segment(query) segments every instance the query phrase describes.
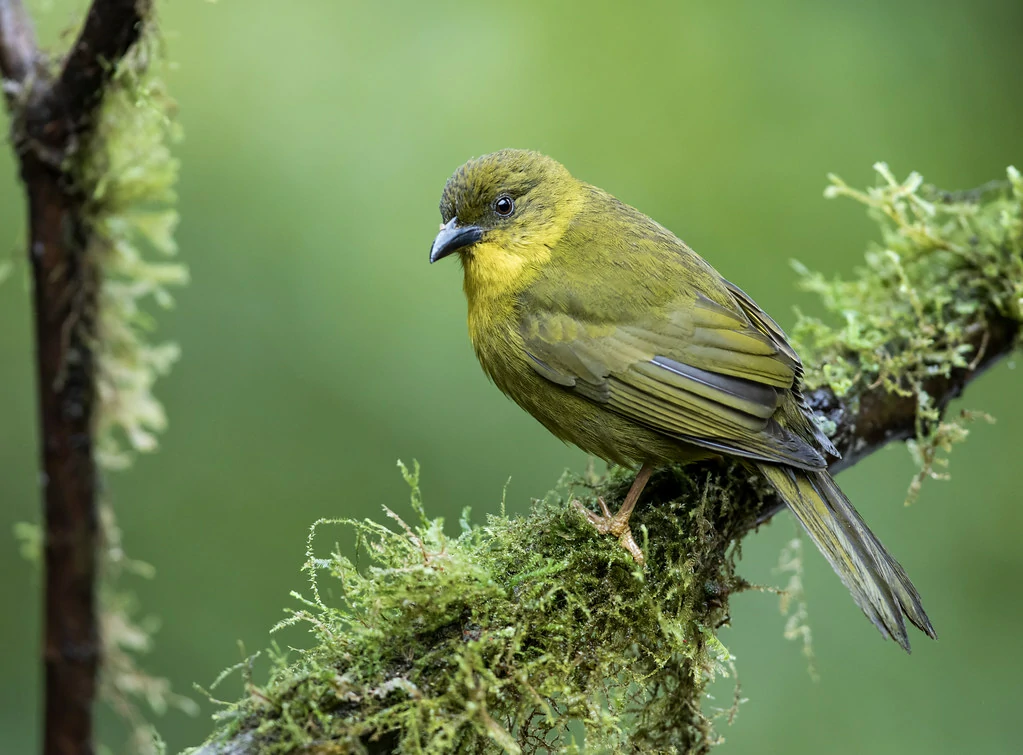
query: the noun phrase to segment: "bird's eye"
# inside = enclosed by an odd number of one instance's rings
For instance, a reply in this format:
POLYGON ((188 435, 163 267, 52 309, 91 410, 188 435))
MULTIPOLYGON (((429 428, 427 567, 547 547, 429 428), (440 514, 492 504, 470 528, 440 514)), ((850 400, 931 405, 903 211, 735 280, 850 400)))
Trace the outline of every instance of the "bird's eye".
POLYGON ((506 195, 501 195, 496 201, 494 205, 494 210, 499 216, 506 217, 512 214, 514 210, 514 202, 512 198, 506 195))

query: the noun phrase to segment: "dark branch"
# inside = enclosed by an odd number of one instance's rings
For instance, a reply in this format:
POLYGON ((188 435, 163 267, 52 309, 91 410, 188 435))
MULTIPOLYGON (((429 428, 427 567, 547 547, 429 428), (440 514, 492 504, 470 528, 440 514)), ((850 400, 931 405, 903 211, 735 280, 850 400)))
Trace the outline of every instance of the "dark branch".
POLYGON ((152 0, 93 0, 84 25, 66 60, 60 75, 53 88, 53 95, 63 103, 70 118, 77 124, 88 117, 100 98, 102 91, 116 69, 116 65, 138 39, 152 7, 152 0))
POLYGON ((86 254, 87 236, 80 198, 68 193, 63 177, 31 152, 23 156, 22 173, 29 197, 30 258, 34 284, 35 320, 44 506, 45 634, 44 649, 45 683, 44 753, 51 755, 92 752, 92 706, 95 695, 100 643, 95 608, 98 542, 97 476, 93 453, 93 415, 96 401, 94 359, 92 352, 97 281, 95 266, 86 254))
POLYGON ((19 0, 0 0, 0 64, 12 120, 12 138, 28 200, 29 258, 33 277, 43 496, 45 596, 44 639, 45 694, 43 751, 48 755, 77 755, 93 752, 92 713, 101 651, 96 609, 97 549, 98 544, 97 471, 93 454, 96 398, 95 323, 99 277, 96 262, 88 253, 91 233, 82 196, 67 158, 88 138, 94 112, 119 62, 139 36, 150 0, 94 0, 80 35, 56 80, 47 73, 34 39, 32 24, 19 0))

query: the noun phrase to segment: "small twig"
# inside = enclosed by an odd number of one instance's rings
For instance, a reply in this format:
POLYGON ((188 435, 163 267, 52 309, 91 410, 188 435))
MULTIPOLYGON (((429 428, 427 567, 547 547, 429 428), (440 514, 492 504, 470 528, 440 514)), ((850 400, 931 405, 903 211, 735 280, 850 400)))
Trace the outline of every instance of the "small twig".
POLYGON ((21 0, 0 0, 0 73, 5 83, 4 90, 8 93, 9 103, 12 99, 10 94, 24 83, 34 68, 37 57, 37 48, 34 29, 21 0), (8 81, 15 86, 7 87, 8 81))
POLYGON ((403 528, 408 538, 420 549, 423 559, 424 566, 430 565, 431 557, 422 540, 401 517, 388 507, 383 506, 386 515, 396 521, 403 528))
POLYGON ((962 202, 971 203, 979 202, 986 195, 993 192, 1008 190, 1011 184, 1005 179, 994 179, 972 189, 957 191, 945 191, 940 193, 940 197, 942 201, 949 204, 962 202))
POLYGON ((982 340, 975 357, 971 362, 968 368, 968 372, 974 372, 982 362, 986 352, 990 339, 990 333, 988 330, 984 330, 982 340))

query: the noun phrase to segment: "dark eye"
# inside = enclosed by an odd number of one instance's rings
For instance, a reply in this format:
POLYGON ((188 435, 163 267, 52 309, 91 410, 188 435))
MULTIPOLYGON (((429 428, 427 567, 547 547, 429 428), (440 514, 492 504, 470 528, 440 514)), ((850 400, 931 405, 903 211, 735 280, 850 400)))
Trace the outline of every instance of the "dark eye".
POLYGON ((512 214, 514 210, 514 202, 512 198, 506 195, 501 195, 496 201, 494 205, 494 210, 499 216, 506 217, 512 214))

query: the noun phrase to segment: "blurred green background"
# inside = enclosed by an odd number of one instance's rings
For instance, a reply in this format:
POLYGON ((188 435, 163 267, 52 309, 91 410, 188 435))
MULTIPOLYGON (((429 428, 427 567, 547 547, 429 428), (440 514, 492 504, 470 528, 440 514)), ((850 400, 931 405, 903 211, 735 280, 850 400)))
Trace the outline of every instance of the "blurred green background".
MULTIPOLYGON (((241 657, 237 642, 258 650, 298 587, 308 525, 322 516, 379 517, 381 504, 408 511, 396 458, 421 461, 427 509, 454 522, 461 507, 472 504, 477 518, 496 509, 508 477, 510 508, 521 513, 568 468, 581 469, 586 457, 563 446, 486 382, 468 345, 458 264, 426 265, 442 184, 467 157, 508 146, 538 148, 672 228, 786 325, 794 305, 813 310, 814 301, 794 289, 790 257, 836 275, 850 272, 874 231, 860 207, 820 196, 830 170, 857 186, 874 182, 870 164, 884 158, 900 176, 915 168, 943 188, 970 188, 1022 163, 1023 6, 1016 0, 918 0, 625 3, 525 1, 499 4, 250 0, 162 3, 162 19, 175 68, 169 76, 183 122, 180 247, 194 280, 162 320, 160 336, 181 343, 184 359, 158 389, 172 421, 159 452, 109 480, 130 553, 155 565, 158 577, 135 585, 145 608, 163 621, 147 666, 186 693, 241 657)), ((776 596, 750 592, 732 601, 734 626, 721 635, 737 657, 744 704, 721 753, 995 753, 1018 751, 1023 585, 1023 508, 1018 505, 1023 415, 1019 373, 1004 363, 972 386, 963 405, 995 414, 953 457, 951 482, 930 482, 913 508, 900 506, 913 468, 904 448, 891 448, 841 476, 842 485, 918 585, 941 637, 937 643, 916 635, 912 658, 879 639, 819 555, 808 554, 806 581, 820 682, 810 681, 798 644, 786 641, 776 596)), ((38 519, 34 390, 21 197, 11 157, 0 151, 0 244, 15 260, 14 276, 0 288, 0 591, 1 605, 0 752, 32 752, 39 738, 39 580, 9 535, 15 522, 38 519)), ((745 542, 743 572, 756 583, 782 583, 772 569, 796 525, 785 515, 745 542)), ((158 721, 172 752, 205 737, 213 708, 205 703, 198 719, 171 712, 158 721)), ((55 44, 86 3, 39 1, 31 5, 55 44)), ((120 749, 121 731, 107 721, 105 739, 120 749)), ((730 680, 716 688, 722 708, 731 701, 730 680)))

